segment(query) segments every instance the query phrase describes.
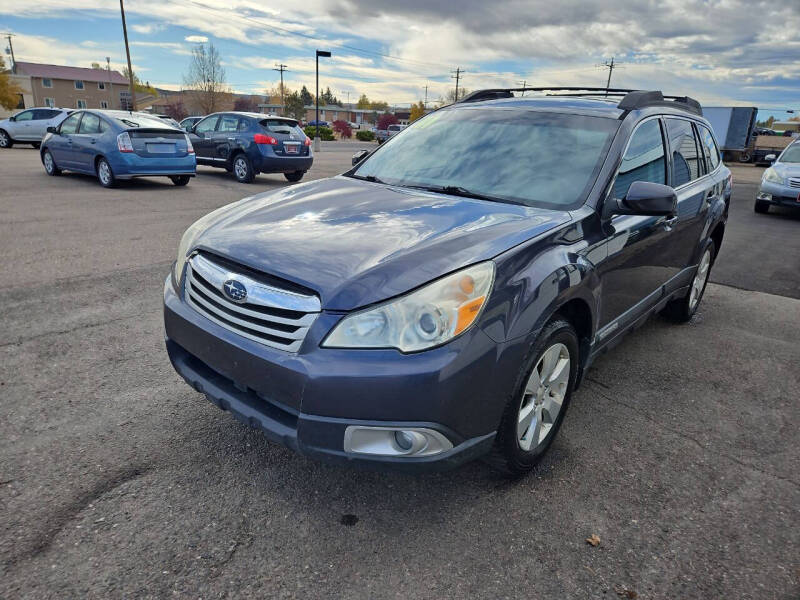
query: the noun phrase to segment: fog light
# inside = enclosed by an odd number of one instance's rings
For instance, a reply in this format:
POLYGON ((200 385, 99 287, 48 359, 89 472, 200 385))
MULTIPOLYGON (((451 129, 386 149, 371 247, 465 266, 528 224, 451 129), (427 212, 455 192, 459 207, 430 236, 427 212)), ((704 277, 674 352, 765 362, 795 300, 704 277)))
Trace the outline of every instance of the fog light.
POLYGON ((764 192, 759 192, 757 196, 757 199, 771 201, 772 199, 772 194, 764 192))
POLYGON ((452 449, 453 445, 444 435, 432 429, 411 427, 402 428, 386 427, 348 426, 345 431, 344 440, 344 450, 349 453, 382 456, 400 456, 417 457, 434 455, 452 449))

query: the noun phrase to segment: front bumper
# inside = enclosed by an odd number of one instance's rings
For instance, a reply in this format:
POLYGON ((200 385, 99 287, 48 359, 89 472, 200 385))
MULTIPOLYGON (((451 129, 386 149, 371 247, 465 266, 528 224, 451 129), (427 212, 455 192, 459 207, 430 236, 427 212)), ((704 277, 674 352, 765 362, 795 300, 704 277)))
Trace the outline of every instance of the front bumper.
POLYGON ((773 205, 787 206, 800 208, 800 188, 796 188, 781 184, 764 181, 762 181, 756 197, 757 200, 769 203, 773 205))
POLYGON ((182 157, 166 157, 162 158, 142 157, 132 153, 115 153, 119 155, 111 159, 111 164, 115 177, 119 179, 128 179, 134 177, 157 176, 172 176, 185 175, 194 176, 196 172, 196 158, 192 153, 182 157))
POLYGON ((198 314, 177 295, 169 277, 166 282, 164 311, 167 349, 174 368, 189 384, 222 409, 230 411, 236 418, 263 431, 269 438, 303 454, 327 461, 412 471, 450 469, 490 451, 504 406, 514 384, 523 349, 521 345, 498 346, 477 327, 443 347, 407 356, 392 350, 350 350, 319 348, 319 342, 341 316, 321 313, 297 355, 272 349, 235 334, 198 314), (351 425, 434 429, 450 441, 454 448, 431 456, 382 456, 344 452, 345 429, 351 425))

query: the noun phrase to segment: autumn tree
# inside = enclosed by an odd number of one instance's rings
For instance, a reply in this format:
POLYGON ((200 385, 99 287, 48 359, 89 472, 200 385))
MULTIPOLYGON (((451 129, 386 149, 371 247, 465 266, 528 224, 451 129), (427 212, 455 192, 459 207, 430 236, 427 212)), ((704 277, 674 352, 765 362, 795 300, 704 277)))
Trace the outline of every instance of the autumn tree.
POLYGON ((388 129, 388 125, 397 124, 399 121, 397 117, 393 114, 387 112, 379 116, 377 123, 377 130, 384 130, 388 129))
MULTIPOLYGON (((158 93, 156 89, 149 84, 149 82, 143 82, 134 71, 133 76, 135 92, 142 94, 147 94, 158 97, 158 93)), ((129 72, 126 65, 123 69, 123 76, 130 82, 129 72)))
POLYGON ((258 102, 251 96, 240 96, 234 101, 233 110, 241 112, 258 112, 258 102))
POLYGON ((163 112, 168 116, 176 120, 176 121, 180 121, 187 117, 188 113, 182 100, 178 100, 165 105, 164 106, 163 112))
POLYGON ((184 78, 184 82, 194 100, 204 114, 213 113, 219 109, 223 96, 227 90, 225 70, 221 64, 221 58, 219 52, 213 44, 200 44, 193 49, 189 69, 184 78))
POLYGON ((388 108, 388 103, 383 101, 374 101, 369 99, 365 94, 361 94, 357 103, 357 109, 371 109, 377 111, 386 111, 388 108))
POLYGON ((341 138, 352 138, 352 129, 350 125, 345 121, 341 120, 337 120, 332 123, 332 127, 333 131, 339 133, 341 138))
POLYGON ((14 109, 20 104, 20 97, 23 92, 21 88, 14 82, 10 78, 9 72, 5 71, 5 65, 2 56, 0 56, 0 105, 7 109, 14 109))
POLYGON ((425 104, 421 101, 415 104, 411 105, 409 121, 413 122, 425 115, 425 104))

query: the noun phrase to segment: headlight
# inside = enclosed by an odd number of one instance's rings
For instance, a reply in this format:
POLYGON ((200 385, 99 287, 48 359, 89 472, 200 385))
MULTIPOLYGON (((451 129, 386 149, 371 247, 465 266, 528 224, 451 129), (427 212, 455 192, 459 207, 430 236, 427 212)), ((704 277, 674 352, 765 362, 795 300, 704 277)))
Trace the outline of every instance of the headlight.
POLYGON ((442 278, 400 298, 343 318, 323 342, 324 347, 357 348, 396 348, 403 352, 419 351, 445 343, 467 330, 477 319, 488 299, 494 279, 494 262, 488 261, 467 268, 442 278))
POLYGON ((778 184, 783 184, 783 179, 777 172, 774 168, 770 167, 764 172, 763 179, 765 181, 778 184))

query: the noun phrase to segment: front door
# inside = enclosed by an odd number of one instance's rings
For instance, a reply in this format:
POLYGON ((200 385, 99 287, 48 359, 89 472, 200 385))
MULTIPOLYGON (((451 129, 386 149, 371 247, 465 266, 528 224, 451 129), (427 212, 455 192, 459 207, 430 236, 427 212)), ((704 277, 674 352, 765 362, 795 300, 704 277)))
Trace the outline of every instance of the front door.
MULTIPOLYGON (((606 237, 607 257, 598 265, 601 287, 599 328, 609 326, 622 329, 663 296, 663 285, 675 275, 675 269, 664 259, 673 240, 673 218, 661 216, 616 215, 603 225, 606 237)), ((634 131, 624 156, 609 197, 624 198, 631 184, 636 181, 667 183, 667 165, 664 139, 660 118, 650 118, 640 123, 634 131)))
POLYGON ((34 115, 34 110, 26 110, 14 116, 14 121, 9 123, 8 132, 11 137, 16 141, 30 141, 35 139, 32 126, 34 115))
POLYGON ((241 119, 238 115, 232 114, 222 114, 220 118, 216 133, 214 135, 214 156, 220 164, 228 162, 233 149, 239 146, 238 139, 241 119))
POLYGON ((214 135, 219 119, 219 115, 211 115, 198 122, 193 131, 189 134, 194 148, 197 160, 205 164, 214 164, 215 152, 215 142, 214 135))
POLYGON ((83 113, 78 112, 71 115, 60 124, 57 134, 54 134, 48 143, 49 148, 57 166, 64 168, 71 168, 75 166, 76 162, 73 145, 73 138, 77 133, 79 124, 83 113))
POLYGON ((101 119, 98 115, 88 112, 84 114, 79 126, 78 132, 72 136, 72 149, 75 162, 73 167, 88 173, 95 173, 94 159, 99 152, 98 145, 98 139, 101 134, 101 119))

